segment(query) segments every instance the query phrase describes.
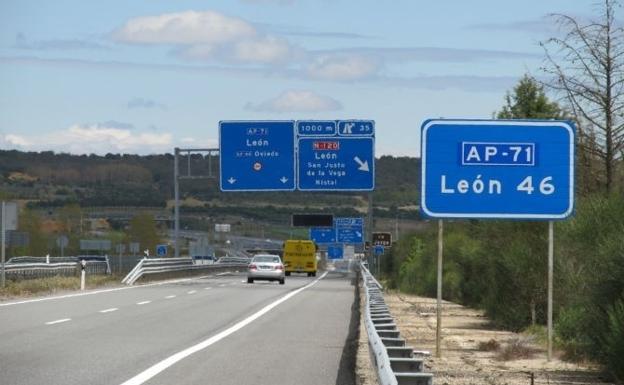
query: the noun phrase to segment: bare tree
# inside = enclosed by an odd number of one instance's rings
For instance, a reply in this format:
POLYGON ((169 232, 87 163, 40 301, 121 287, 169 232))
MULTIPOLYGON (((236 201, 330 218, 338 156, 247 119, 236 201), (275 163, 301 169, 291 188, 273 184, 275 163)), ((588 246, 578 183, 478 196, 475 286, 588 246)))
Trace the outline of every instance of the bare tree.
POLYGON ((607 192, 612 192, 615 170, 624 155, 624 29, 616 21, 615 12, 620 6, 618 0, 603 0, 598 6, 600 10, 600 20, 583 24, 576 18, 562 14, 551 15, 564 33, 562 37, 553 37, 541 43, 546 53, 546 64, 542 69, 552 77, 544 85, 561 94, 578 123, 578 137, 581 151, 585 152, 581 157, 588 155, 598 159, 603 166, 603 183, 607 192))

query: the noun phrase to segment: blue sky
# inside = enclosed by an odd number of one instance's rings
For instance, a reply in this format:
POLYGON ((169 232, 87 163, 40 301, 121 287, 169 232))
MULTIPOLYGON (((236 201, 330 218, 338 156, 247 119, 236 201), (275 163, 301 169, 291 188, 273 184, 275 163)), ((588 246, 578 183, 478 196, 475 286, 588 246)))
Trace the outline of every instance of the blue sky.
POLYGON ((175 1, 149 0, 99 2, 7 0, 0 3, 0 148, 34 151, 49 150, 74 153, 171 153, 174 147, 217 147, 219 120, 375 119, 376 123, 376 155, 419 155, 421 121, 431 117, 488 118, 503 105, 505 95, 525 72, 538 76, 544 53, 537 44, 558 32, 547 15, 554 12, 587 18, 593 14, 594 0, 461 1, 283 0, 175 1))

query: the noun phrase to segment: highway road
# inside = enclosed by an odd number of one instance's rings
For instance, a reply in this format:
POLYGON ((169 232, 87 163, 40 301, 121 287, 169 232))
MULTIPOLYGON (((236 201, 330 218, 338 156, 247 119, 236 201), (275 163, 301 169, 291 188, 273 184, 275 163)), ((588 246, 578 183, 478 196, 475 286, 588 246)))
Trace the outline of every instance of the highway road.
POLYGON ((216 276, 100 291, 91 291, 84 295, 70 295, 0 303, 0 384, 122 384, 126 385, 151 384, 295 384, 302 385, 325 384, 354 385, 355 324, 357 320, 354 283, 352 274, 331 272, 318 277, 288 276, 284 286, 271 281, 247 284, 243 274, 216 276))

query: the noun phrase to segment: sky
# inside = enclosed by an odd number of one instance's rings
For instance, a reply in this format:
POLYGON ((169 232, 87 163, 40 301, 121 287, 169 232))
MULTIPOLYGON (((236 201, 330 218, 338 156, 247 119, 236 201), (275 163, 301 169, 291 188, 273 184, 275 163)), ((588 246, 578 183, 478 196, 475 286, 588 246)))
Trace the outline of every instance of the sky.
POLYGON ((376 125, 376 155, 420 156, 420 123, 429 118, 489 118, 504 105, 504 96, 525 73, 539 77, 545 53, 538 43, 560 33, 548 14, 561 13, 577 17, 591 17, 596 9, 594 0, 536 0, 514 1, 488 0, 390 0, 230 0, 218 1, 110 0, 106 1, 60 0, 4 0, 0 2, 0 149, 63 152, 77 154, 135 153, 139 154, 172 153, 174 148, 217 148, 219 120, 373 119, 376 125))

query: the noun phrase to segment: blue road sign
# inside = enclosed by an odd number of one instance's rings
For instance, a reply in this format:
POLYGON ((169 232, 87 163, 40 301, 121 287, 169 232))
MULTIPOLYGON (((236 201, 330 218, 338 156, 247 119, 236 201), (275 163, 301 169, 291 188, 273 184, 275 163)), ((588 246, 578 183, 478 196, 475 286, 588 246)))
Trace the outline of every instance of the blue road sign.
POLYGON ((334 218, 334 224, 336 231, 336 240, 338 243, 353 244, 359 244, 363 243, 363 218, 334 218))
POLYGON ((337 128, 336 121, 310 120, 312 121, 297 121, 297 135, 302 136, 325 136, 329 135, 332 136, 337 134, 337 128))
POLYGON ((331 246, 328 246, 327 253, 327 258, 330 259, 343 259, 343 249, 342 245, 335 245, 331 246))
POLYGON ((295 178, 294 121, 221 121, 219 125, 220 145, 220 186, 222 191, 276 191, 285 190, 289 191, 295 189, 295 178))
POLYGON ((156 246, 156 255, 162 257, 163 257, 167 255, 167 245, 162 244, 156 246))
POLYGON ((368 120, 347 120, 343 121, 338 121, 338 134, 342 136, 372 136, 374 133, 374 121, 368 120))
POLYGON ((563 121, 458 120, 441 120, 427 120, 422 124, 421 157, 422 164, 421 181, 421 210, 427 216, 437 218, 500 218, 553 220, 566 218, 572 214, 574 203, 574 127, 571 123, 563 121))
POLYGON ((384 254, 384 247, 380 245, 376 245, 375 247, 374 245, 373 251, 375 255, 380 255, 384 254))
POLYGON ((374 137, 337 137, 303 137, 298 139, 299 160, 298 165, 298 189, 305 191, 369 191, 374 189, 374 137))
POLYGON ((310 228, 310 239, 314 241, 315 243, 320 244, 336 243, 336 231, 335 227, 318 227, 316 228, 310 228))

